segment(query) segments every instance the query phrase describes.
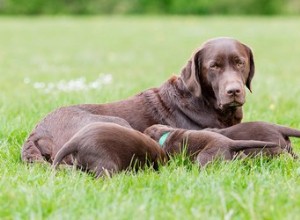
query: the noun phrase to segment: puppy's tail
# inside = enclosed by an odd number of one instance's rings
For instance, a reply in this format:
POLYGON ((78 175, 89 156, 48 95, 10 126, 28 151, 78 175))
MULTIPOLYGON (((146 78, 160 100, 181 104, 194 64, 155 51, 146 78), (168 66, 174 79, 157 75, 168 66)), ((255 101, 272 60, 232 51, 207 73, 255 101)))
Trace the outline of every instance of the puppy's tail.
POLYGON ((300 130, 284 126, 278 125, 276 125, 278 128, 280 132, 281 133, 285 136, 292 137, 300 137, 300 130))
POLYGON ((63 147, 59 150, 54 159, 52 165, 53 169, 56 169, 65 157, 72 153, 74 153, 78 150, 77 148, 77 144, 71 141, 67 141, 69 142, 65 143, 63 147))
POLYGON ((235 142, 234 140, 230 146, 230 150, 235 151, 240 151, 253 148, 271 148, 278 147, 278 144, 270 142, 259 141, 249 140, 236 140, 235 142))

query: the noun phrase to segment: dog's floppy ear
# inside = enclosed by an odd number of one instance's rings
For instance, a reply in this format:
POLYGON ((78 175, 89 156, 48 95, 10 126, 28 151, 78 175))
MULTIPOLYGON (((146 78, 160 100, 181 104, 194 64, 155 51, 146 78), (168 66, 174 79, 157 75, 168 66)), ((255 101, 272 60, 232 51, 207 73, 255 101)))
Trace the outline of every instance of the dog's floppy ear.
POLYGON ((251 87, 251 82, 255 72, 255 66, 253 56, 252 50, 248 47, 245 45, 244 45, 248 52, 249 58, 250 69, 248 77, 246 81, 246 85, 247 87, 250 91, 251 92, 252 92, 251 87))
POLYGON ((201 88, 199 79, 199 75, 201 71, 200 62, 202 61, 200 61, 202 49, 199 49, 196 53, 195 52, 189 61, 188 61, 187 65, 183 68, 181 72, 181 76, 185 85, 190 92, 196 97, 200 97, 201 95, 201 88))

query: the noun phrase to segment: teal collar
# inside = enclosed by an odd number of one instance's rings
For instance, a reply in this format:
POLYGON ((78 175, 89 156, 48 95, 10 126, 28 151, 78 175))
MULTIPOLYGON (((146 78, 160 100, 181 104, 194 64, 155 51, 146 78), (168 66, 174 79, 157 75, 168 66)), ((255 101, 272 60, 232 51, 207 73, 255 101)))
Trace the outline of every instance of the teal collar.
POLYGON ((160 138, 159 140, 159 144, 162 148, 164 144, 170 133, 171 132, 166 132, 168 133, 164 133, 160 138))

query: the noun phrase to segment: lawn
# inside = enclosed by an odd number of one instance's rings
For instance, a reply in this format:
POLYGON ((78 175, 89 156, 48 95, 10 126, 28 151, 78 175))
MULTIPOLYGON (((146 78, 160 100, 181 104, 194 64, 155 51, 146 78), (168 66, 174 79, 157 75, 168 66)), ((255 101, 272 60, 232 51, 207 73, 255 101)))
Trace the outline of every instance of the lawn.
MULTIPOLYGON (((253 93, 247 92, 247 101, 244 107, 244 121, 262 120, 300 128, 300 76, 299 52, 300 48, 300 17, 103 17, 0 17, 0 177, 0 219, 298 219, 300 214, 300 163, 285 155, 273 159, 259 158, 227 163, 217 162, 209 166, 204 170, 200 170, 183 156, 176 158, 157 172, 150 169, 136 173, 122 173, 110 179, 95 180, 91 176, 72 169, 62 169, 54 173, 47 164, 26 165, 20 159, 20 152, 22 144, 37 122, 50 111, 60 106, 81 103, 104 103, 125 98, 151 87, 159 86, 173 74, 178 74, 194 50, 209 38, 220 36, 230 36, 238 39, 253 49, 256 67, 256 72, 253 82, 253 93)), ((300 140, 292 139, 296 152, 300 154, 300 140)))

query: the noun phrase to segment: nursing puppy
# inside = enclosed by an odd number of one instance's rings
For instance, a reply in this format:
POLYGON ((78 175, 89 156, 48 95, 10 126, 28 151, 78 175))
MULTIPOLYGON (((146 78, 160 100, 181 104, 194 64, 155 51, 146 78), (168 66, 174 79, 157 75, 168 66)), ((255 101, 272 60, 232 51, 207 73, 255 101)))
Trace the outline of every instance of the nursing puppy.
POLYGON ((226 160, 232 160, 236 153, 246 149, 257 148, 263 148, 276 147, 277 144, 269 142, 256 141, 250 140, 232 140, 224 136, 214 132, 202 130, 201 131, 193 130, 177 129, 173 128, 163 125, 153 125, 145 130, 144 133, 160 143, 163 148, 165 152, 171 155, 177 154, 183 151, 186 146, 187 155, 193 160, 197 160, 200 166, 203 166, 217 158, 220 158, 226 160))
POLYGON ((149 165, 153 165, 154 169, 158 169, 158 163, 164 162, 166 156, 164 152, 155 141, 138 131, 112 123, 107 123, 95 122, 97 123, 92 123, 84 127, 73 136, 59 151, 55 157, 53 164, 55 169, 67 155, 72 154, 74 161, 73 161, 76 166, 82 170, 94 173, 97 178, 105 175, 106 174, 112 174, 122 170, 142 167, 147 164, 149 165))
POLYGON ((245 148, 244 153, 248 155, 256 155, 261 152, 268 156, 274 156, 279 154, 283 151, 286 151, 292 155, 296 160, 298 157, 293 151, 292 145, 289 137, 300 137, 300 130, 295 129, 275 124, 264 122, 258 121, 256 122, 247 122, 238 124, 227 128, 221 129, 204 129, 206 130, 216 132, 234 140, 255 140, 271 142, 275 143, 279 146, 275 148, 266 148, 262 149, 258 148, 246 149, 245 148))

